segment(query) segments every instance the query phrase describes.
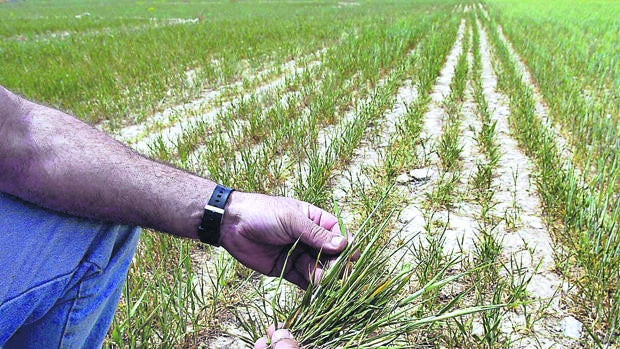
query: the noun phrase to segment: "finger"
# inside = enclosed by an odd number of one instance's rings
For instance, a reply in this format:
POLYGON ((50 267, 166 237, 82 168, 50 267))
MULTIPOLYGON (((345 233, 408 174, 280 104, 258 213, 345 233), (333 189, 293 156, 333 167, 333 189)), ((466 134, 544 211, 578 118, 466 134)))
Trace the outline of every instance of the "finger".
MULTIPOLYGON (((315 270, 314 280, 315 284, 320 282, 322 277, 328 273, 330 269, 336 265, 337 258, 322 258, 321 262, 318 266, 316 272, 315 270)), ((343 276, 345 269, 340 268, 342 269, 339 271, 339 275, 340 279, 343 276)))
MULTIPOLYGON (((330 231, 330 232, 339 234, 342 236, 344 236, 346 232, 347 240, 347 244, 352 244, 354 240, 354 236, 345 227, 345 232, 342 231, 338 222, 338 218, 332 214, 317 207, 308 203, 308 217, 316 224, 330 231)), ((350 259, 354 261, 358 259, 360 254, 359 250, 357 250, 351 255, 350 259)))
POLYGON ((293 339, 284 339, 277 342, 273 345, 273 349, 298 349, 300 348, 297 342, 293 339))
MULTIPOLYGON (((319 284, 328 271, 336 264, 337 258, 330 258, 326 259, 321 257, 321 262, 317 263, 313 261, 311 268, 315 268, 308 273, 309 277, 308 281, 311 281, 315 285, 319 284)), ((347 263, 344 268, 339 271, 339 277, 342 278, 345 273, 349 273, 352 268, 352 263, 347 263)), ((313 259, 310 257, 311 261, 313 259)))
POLYGON ((260 337, 255 343, 253 347, 255 349, 264 349, 268 348, 269 344, 268 343, 268 338, 266 337, 260 337))
MULTIPOLYGON (((296 272, 286 276, 287 280, 297 284, 300 288, 305 289, 308 287, 310 282, 316 284, 320 283, 321 280, 326 271, 331 268, 336 264, 337 258, 322 256, 318 261, 316 256, 308 253, 304 253, 300 254, 294 253, 295 257, 292 261, 292 265, 296 272)), ((347 263, 347 266, 340 271, 340 277, 350 270, 350 263, 347 263)))
POLYGON ((319 267, 317 267, 312 275, 312 281, 315 285, 319 284, 324 274, 324 272, 323 268, 319 267))
MULTIPOLYGON (((357 249, 349 256, 349 260, 354 261, 358 260, 360 256, 361 253, 359 249, 357 249)), ((348 244, 354 244, 354 240, 355 238, 347 229, 348 244)))
POLYGON ((350 243, 352 241, 353 235, 345 227, 345 231, 343 231, 338 223, 338 218, 334 215, 313 205, 308 204, 308 217, 316 224, 334 233, 338 233, 343 236, 346 235, 350 243))
POLYGON ((303 290, 305 290, 308 288, 309 284, 308 278, 297 271, 297 270, 293 269, 288 273, 284 276, 285 279, 292 283, 296 285, 303 290))
MULTIPOLYGON (((304 253, 296 256, 293 265, 297 272, 294 277, 303 276, 305 281, 309 283, 318 284, 328 270, 336 265, 338 258, 331 256, 322 256, 317 261, 317 257, 310 253, 304 253)), ((340 273, 340 277, 343 277, 345 273, 351 272, 352 264, 353 263, 347 262, 344 268, 341 268, 340 273)), ((305 289, 307 287, 300 286, 305 289)), ((352 260, 353 256, 349 259, 352 260)), ((299 285, 299 281, 296 282, 299 285)))
POLYGON ((299 349, 298 343, 294 340, 292 335, 287 329, 283 329, 284 324, 280 322, 278 324, 279 329, 274 331, 274 327, 272 324, 268 329, 268 334, 272 344, 273 349, 299 349))
POLYGON ((307 212, 307 217, 311 219, 314 223, 328 230, 335 232, 339 232, 338 218, 334 215, 326 211, 311 204, 306 204, 308 205, 307 212))

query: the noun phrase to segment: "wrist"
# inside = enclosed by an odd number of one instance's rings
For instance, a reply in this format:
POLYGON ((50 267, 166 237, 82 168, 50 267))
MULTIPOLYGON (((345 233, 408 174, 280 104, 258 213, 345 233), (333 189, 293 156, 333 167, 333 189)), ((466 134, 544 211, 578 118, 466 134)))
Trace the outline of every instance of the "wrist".
POLYGON ((243 212, 248 210, 244 208, 248 202, 251 202, 251 198, 253 194, 239 191, 235 191, 230 194, 224 210, 224 214, 220 226, 220 236, 218 244, 224 248, 230 251, 231 246, 233 246, 235 241, 235 237, 242 230, 243 216, 243 212))

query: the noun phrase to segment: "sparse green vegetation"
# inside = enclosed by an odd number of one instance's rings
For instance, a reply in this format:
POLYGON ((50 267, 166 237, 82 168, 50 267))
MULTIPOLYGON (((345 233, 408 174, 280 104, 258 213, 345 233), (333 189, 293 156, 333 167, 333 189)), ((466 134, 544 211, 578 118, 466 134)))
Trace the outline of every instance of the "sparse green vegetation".
POLYGON ((220 250, 152 232, 143 235, 113 324, 104 347, 227 347, 256 340, 274 322, 283 321, 306 348, 469 347, 617 347, 620 324, 620 197, 617 193, 620 101, 620 5, 610 1, 423 0, 364 1, 122 1, 38 0, 0 3, 0 84, 29 98, 66 110, 147 155, 244 191, 293 196, 341 214, 342 223, 358 237, 321 282, 302 292, 277 279, 256 275, 220 250), (570 316, 583 325, 583 332, 567 332, 563 320, 570 316), (348 259, 357 248, 362 254, 354 264, 348 259))

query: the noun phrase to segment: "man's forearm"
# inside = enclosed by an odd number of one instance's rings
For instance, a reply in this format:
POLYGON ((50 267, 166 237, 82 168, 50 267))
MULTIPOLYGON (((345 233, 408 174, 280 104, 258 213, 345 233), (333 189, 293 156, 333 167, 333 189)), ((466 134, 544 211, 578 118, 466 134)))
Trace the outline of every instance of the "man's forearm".
POLYGON ((216 185, 208 180, 142 157, 114 139, 71 116, 56 110, 26 101, 0 87, 0 190, 43 207, 79 216, 153 228, 181 236, 196 238, 196 230, 202 216, 202 209, 216 185))

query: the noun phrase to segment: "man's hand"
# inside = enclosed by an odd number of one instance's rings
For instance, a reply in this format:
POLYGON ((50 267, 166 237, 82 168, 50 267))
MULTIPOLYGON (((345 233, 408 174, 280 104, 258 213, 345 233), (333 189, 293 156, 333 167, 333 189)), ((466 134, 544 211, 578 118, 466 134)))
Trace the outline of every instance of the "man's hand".
POLYGON ((268 348, 279 349, 299 349, 299 345, 294 339, 289 331, 285 329, 281 328, 281 324, 279 324, 280 329, 276 330, 272 324, 267 330, 268 337, 263 337, 256 341, 254 345, 254 349, 264 349, 268 348), (268 344, 271 343, 271 346, 268 344))
POLYGON ((278 276, 282 274, 286 280, 294 283, 303 289, 307 288, 311 280, 318 282, 322 273, 347 245, 348 240, 339 229, 337 217, 315 206, 294 199, 239 192, 233 192, 229 199, 222 222, 220 244, 233 256, 249 268, 270 276, 278 276), (320 262, 316 263, 320 252, 320 262), (295 250, 290 250, 295 244, 295 250))

